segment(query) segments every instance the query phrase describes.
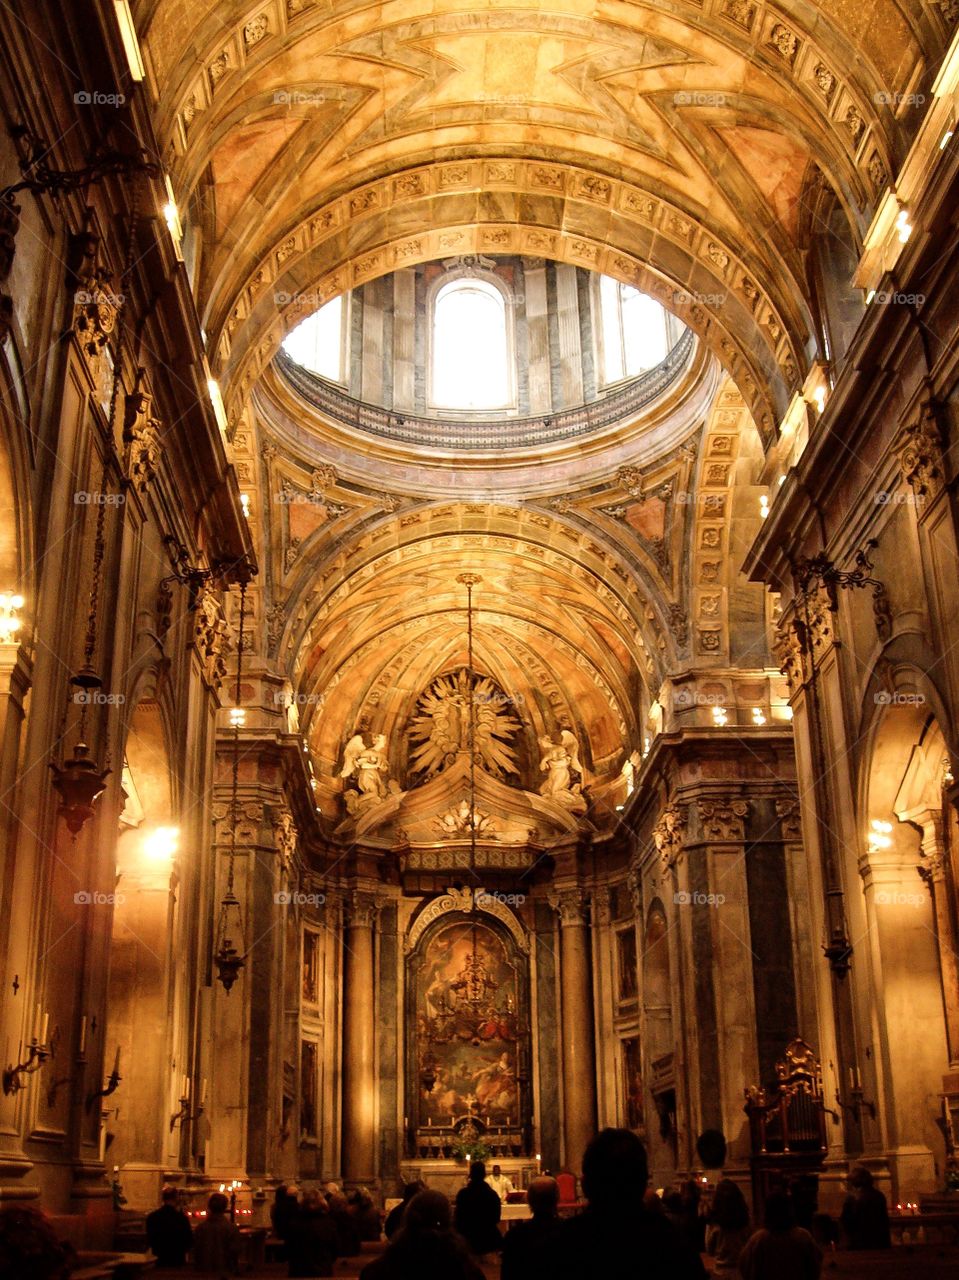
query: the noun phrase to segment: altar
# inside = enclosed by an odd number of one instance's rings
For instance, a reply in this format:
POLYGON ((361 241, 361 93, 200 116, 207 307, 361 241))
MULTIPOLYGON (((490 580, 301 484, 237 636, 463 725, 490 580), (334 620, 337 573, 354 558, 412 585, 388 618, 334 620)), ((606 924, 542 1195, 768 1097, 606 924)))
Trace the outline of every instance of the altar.
MULTIPOLYGON (((450 1159, 403 1160, 400 1165, 400 1180, 405 1183, 421 1180, 432 1190, 438 1190, 452 1200, 467 1181, 470 1164, 450 1159)), ((495 1160, 504 1175, 509 1178, 516 1190, 525 1190, 533 1178, 537 1176, 537 1163, 535 1158, 504 1158, 495 1160)), ((516 1206, 503 1204, 505 1217, 524 1217, 528 1214, 506 1214, 506 1208, 526 1210, 526 1204, 516 1206)), ((487 1161, 486 1166, 487 1174, 491 1172, 494 1161, 487 1161)))

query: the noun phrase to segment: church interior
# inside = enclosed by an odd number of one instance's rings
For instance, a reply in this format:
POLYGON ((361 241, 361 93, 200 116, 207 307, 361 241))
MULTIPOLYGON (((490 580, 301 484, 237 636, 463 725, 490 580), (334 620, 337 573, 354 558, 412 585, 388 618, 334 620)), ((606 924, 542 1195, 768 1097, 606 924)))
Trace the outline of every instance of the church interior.
POLYGON ((733 1179, 755 1209, 786 1165, 814 1176, 820 1211, 838 1213, 852 1167, 865 1165, 890 1204, 896 1239, 959 1241, 959 410, 959 6, 955 0, 599 0, 595 3, 309 0, 6 0, 0 16, 0 1204, 38 1207, 82 1249, 116 1249, 169 1185, 195 1210, 225 1186, 248 1230, 264 1229, 279 1185, 364 1187, 382 1207, 414 1180, 454 1196, 473 1161, 498 1162, 518 1189, 543 1172, 579 1177, 584 1148, 601 1128, 630 1129, 646 1145, 652 1189, 733 1179))

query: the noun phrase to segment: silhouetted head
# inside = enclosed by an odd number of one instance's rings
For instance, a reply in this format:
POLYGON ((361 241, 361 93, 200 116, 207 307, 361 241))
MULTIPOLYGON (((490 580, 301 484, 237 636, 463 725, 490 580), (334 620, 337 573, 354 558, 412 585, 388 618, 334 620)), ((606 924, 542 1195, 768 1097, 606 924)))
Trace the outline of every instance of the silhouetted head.
POLYGON ((323 1215, 329 1212, 329 1207, 326 1199, 318 1190, 312 1190, 305 1193, 302 1203, 302 1210, 307 1214, 323 1215))
POLYGON ((855 1189, 868 1189, 872 1187, 874 1183, 873 1175, 869 1169, 862 1165, 857 1164, 853 1167, 848 1176, 847 1181, 849 1186, 855 1189))
POLYGON ((559 1187, 557 1182, 553 1177, 545 1176, 537 1176, 530 1182, 527 1192, 527 1201, 534 1217, 555 1217, 559 1200, 559 1187))
POLYGON ((471 1163, 469 1175, 470 1180, 480 1182, 485 1180, 486 1176, 486 1168, 484 1162, 480 1161, 476 1161, 471 1163))
POLYGON ((714 1197, 711 1217, 714 1223, 726 1230, 736 1230, 746 1227, 749 1221, 748 1206, 741 1190, 737 1184, 728 1179, 723 1179, 717 1185, 714 1197))
POLYGON ((418 1193, 426 1189, 425 1184, 419 1180, 405 1184, 402 1194, 402 1200, 404 1204, 408 1204, 418 1193))
POLYGON ((229 1207, 229 1201, 225 1194, 220 1192, 216 1192, 210 1195, 207 1204, 208 1213, 212 1216, 221 1216, 226 1213, 229 1207))
POLYGON ((591 1141, 584 1154, 582 1167, 583 1187, 587 1198, 593 1206, 642 1201, 648 1182, 648 1162, 645 1148, 637 1136, 629 1130, 606 1128, 591 1141))
POLYGON ((794 1213, 789 1196, 785 1191, 776 1191, 769 1195, 765 1203, 764 1218, 764 1226, 770 1231, 776 1233, 784 1233, 795 1225, 794 1213))
POLYGON ((406 1207, 403 1224, 407 1236, 430 1231, 448 1230, 451 1225, 451 1215, 449 1199, 438 1191, 425 1190, 416 1194, 406 1207))
POLYGON ((175 1186, 164 1186, 161 1193, 161 1199, 163 1204, 168 1204, 177 1205, 179 1193, 175 1186))

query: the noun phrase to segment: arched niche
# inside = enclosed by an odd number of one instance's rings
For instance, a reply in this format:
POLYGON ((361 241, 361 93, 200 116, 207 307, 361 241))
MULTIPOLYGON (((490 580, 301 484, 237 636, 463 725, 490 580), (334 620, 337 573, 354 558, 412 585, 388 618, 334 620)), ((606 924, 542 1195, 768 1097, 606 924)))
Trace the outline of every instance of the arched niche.
POLYGON ((530 985, 528 946, 519 921, 499 899, 481 892, 453 891, 429 904, 411 926, 406 949, 405 1001, 407 1156, 449 1160, 467 1143, 478 1140, 499 1156, 526 1155, 530 1152, 533 1125, 531 1084, 530 985), (494 911, 471 905, 485 899, 498 908, 494 911))
POLYGON ((105 1041, 108 1068, 119 1050, 122 1083, 114 1097, 120 1113, 108 1115, 105 1132, 107 1162, 120 1166, 124 1192, 131 1207, 142 1208, 156 1204, 165 1169, 178 1162, 179 1128, 171 1135, 168 1118, 178 1111, 183 1091, 184 1063, 172 1070, 171 1048, 174 1017, 174 959, 176 863, 178 832, 171 764, 160 703, 143 697, 129 717, 121 781, 124 802, 117 845, 117 876, 111 940, 108 1015, 105 1041))
POLYGON ((949 897, 952 891, 948 867, 949 815, 945 787, 950 768, 943 731, 935 714, 924 675, 898 669, 895 691, 880 691, 862 766, 859 860, 863 884, 865 925, 858 951, 860 962, 870 964, 876 1035, 863 1062, 875 1056, 875 1065, 863 1065, 864 1086, 885 1102, 894 1193, 903 1200, 934 1189, 936 1167, 944 1156, 938 1097, 950 1062, 946 1017, 956 1022, 955 943, 949 897))
POLYGON ((649 906, 643 937, 642 974, 642 998, 648 1074, 654 1107, 658 1118, 658 1131, 651 1135, 653 1146, 651 1163, 654 1169, 667 1168, 675 1169, 677 1161, 677 1136, 676 1125, 677 1099, 671 973, 669 950, 669 928, 663 904, 658 899, 649 906))

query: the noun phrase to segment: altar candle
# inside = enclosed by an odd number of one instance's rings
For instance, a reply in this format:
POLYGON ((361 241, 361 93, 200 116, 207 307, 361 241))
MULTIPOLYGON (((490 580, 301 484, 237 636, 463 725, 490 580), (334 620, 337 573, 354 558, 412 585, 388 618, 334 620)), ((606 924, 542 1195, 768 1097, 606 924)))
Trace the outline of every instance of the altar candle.
POLYGON ((454 1117, 452 1113, 450 1116, 450 1126, 453 1127, 454 1123, 454 1117))
POLYGON ((81 1019, 78 1053, 81 1057, 84 1055, 86 1046, 87 1024, 87 1016, 84 1014, 81 1019))
POLYGON ((49 1026, 49 1014, 48 1012, 44 1014, 42 1026, 39 1043, 46 1046, 49 1026))
POLYGON ((120 1059, 121 1051, 119 1043, 117 1046, 113 1070, 114 1075, 119 1075, 120 1065, 120 1059))
POLYGON ((189 1102, 191 1088, 189 1075, 184 1075, 183 1080, 183 1090, 181 1097, 189 1102))
POLYGON ((205 1105, 207 1094, 207 1078, 203 1078, 202 1084, 201 1095, 201 1099, 200 1101, 201 1105, 205 1105))

